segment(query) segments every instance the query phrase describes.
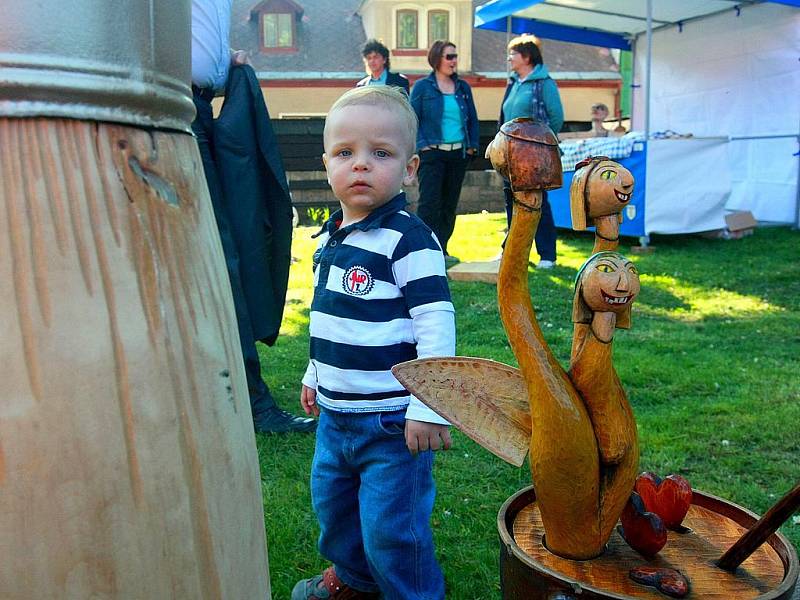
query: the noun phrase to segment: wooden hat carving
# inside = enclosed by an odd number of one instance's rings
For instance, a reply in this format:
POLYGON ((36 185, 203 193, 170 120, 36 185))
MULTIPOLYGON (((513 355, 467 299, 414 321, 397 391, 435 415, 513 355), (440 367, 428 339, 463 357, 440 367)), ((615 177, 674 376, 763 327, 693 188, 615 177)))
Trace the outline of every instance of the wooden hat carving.
POLYGON ((500 174, 511 183, 511 189, 516 192, 523 191, 556 189, 562 187, 562 172, 558 139, 549 127, 543 122, 525 118, 517 118, 503 124, 498 133, 487 148, 486 155, 500 174), (515 169, 509 169, 509 164, 515 164, 515 169))

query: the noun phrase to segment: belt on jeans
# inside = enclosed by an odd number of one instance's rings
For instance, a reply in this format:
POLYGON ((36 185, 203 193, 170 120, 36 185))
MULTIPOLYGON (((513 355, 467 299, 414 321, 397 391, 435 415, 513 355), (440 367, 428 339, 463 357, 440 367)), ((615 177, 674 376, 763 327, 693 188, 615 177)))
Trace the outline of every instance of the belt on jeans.
POLYGON ((193 84, 191 85, 193 94, 208 102, 211 102, 215 96, 213 88, 201 88, 193 84))
POLYGON ((445 151, 450 151, 460 149, 463 147, 463 143, 448 143, 428 146, 432 149, 437 149, 445 151))

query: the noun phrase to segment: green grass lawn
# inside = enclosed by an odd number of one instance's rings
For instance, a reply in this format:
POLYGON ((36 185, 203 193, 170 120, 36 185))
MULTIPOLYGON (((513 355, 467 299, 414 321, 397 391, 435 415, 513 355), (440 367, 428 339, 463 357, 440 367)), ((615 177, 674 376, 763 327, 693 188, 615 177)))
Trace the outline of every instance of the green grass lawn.
MULTIPOLYGON (((616 332, 615 364, 638 420, 642 470, 685 475, 693 486, 762 513, 800 479, 800 232, 770 227, 737 241, 710 240, 689 236, 654 237, 655 253, 639 256, 629 254, 629 239, 619 249, 634 260, 641 274, 642 291, 633 309, 633 329, 616 332)), ((529 470, 511 467, 456 431, 453 450, 438 454, 435 472, 439 491, 433 517, 438 555, 447 580, 448 598, 462 600, 500 598, 496 512, 509 495, 530 484, 529 470)), ((326 566, 315 548, 318 531, 311 504, 308 482, 314 442, 313 436, 258 436, 273 598, 286 600, 296 579, 313 575, 326 566)), ((281 336, 274 348, 262 348, 265 376, 281 406, 298 414, 300 379, 307 363, 309 306, 311 298, 311 257, 315 244, 311 228, 296 229, 289 293, 281 336)), ((559 231, 557 268, 528 274, 532 294, 544 335, 565 367, 570 353, 572 284, 576 270, 591 251, 592 236, 559 231)), ((494 285, 453 282, 451 288, 457 315, 458 354, 488 358, 515 365, 498 314, 494 285)), ((504 215, 484 214, 459 217, 449 250, 463 260, 487 260, 497 254, 503 235, 504 215)), ((790 519, 781 531, 800 547, 800 524, 790 519)))

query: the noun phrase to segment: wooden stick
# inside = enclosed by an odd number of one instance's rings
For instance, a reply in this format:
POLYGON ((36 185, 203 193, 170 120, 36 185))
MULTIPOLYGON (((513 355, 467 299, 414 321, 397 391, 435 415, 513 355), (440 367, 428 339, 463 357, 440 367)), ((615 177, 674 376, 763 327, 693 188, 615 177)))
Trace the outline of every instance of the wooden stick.
POLYGON ((800 482, 794 488, 783 497, 760 518, 743 536, 726 551, 717 563, 719 567, 732 572, 774 533, 800 506, 800 482))

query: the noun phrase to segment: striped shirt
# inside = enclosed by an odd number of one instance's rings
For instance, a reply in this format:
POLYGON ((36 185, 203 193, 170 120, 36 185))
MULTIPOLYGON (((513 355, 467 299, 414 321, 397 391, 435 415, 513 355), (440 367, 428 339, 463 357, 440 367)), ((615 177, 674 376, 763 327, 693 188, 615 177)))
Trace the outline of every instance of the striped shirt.
POLYGON ((341 210, 332 215, 319 234, 319 245, 314 257, 314 294, 310 317, 310 362, 302 383, 317 390, 317 402, 325 408, 339 412, 389 411, 407 408, 406 417, 421 421, 447 423, 407 392, 390 372, 391 367, 401 362, 428 356, 454 355, 455 349, 454 311, 449 292, 442 251, 433 233, 419 218, 403 210, 406 203, 405 194, 401 193, 361 221, 339 228, 341 210))

